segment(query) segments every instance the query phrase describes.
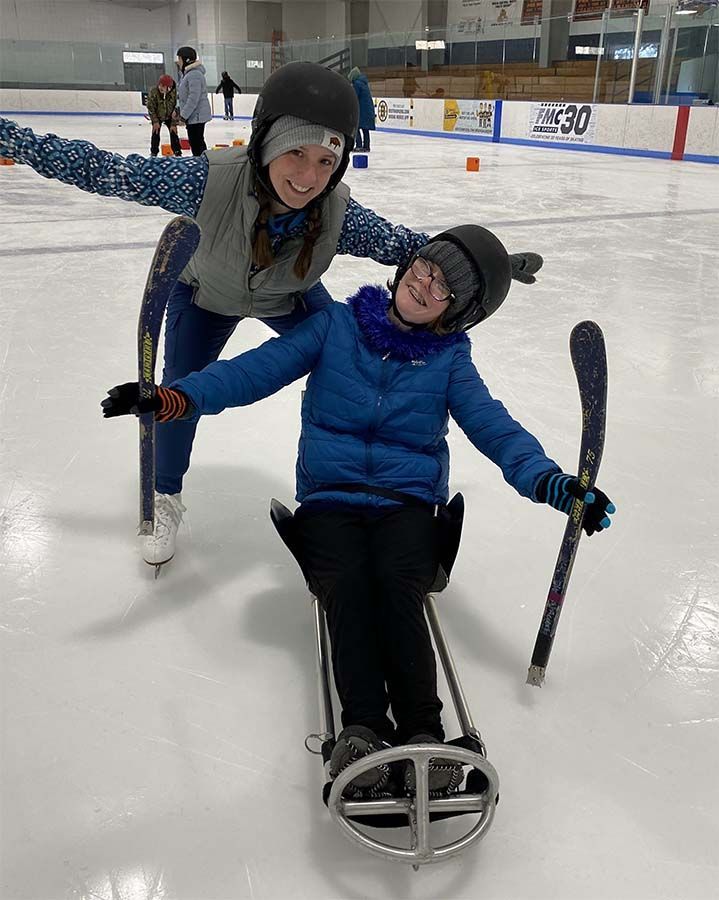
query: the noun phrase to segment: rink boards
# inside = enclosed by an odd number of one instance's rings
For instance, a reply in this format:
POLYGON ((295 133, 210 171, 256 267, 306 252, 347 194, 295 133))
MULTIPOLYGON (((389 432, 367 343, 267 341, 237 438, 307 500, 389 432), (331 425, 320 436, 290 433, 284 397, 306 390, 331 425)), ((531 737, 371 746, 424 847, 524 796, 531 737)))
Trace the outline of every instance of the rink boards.
MULTIPOLYGON (((712 163, 719 164, 719 107, 689 107, 585 103, 464 100, 441 98, 379 98, 375 99, 378 129, 425 135, 539 146, 712 163)), ((116 115, 142 115, 145 111, 139 92, 116 91, 36 90, 0 89, 0 112, 11 115, 15 112, 116 115)), ((243 94, 234 98, 236 118, 251 117, 257 95, 243 94)), ((221 99, 209 94, 214 116, 222 117, 221 99)))

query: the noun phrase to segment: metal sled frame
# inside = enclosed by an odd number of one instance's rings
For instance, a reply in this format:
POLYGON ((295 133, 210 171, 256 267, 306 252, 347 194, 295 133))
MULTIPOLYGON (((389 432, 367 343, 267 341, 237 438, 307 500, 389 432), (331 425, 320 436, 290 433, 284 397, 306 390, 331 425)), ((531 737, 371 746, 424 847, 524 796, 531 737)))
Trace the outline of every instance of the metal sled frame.
MULTIPOLYGON (((425 610, 463 736, 441 747, 441 757, 471 767, 464 790, 436 799, 429 797, 429 762, 439 753, 436 745, 409 745, 390 748, 354 762, 331 781, 329 775, 330 756, 336 740, 331 689, 331 660, 325 614, 316 596, 311 592, 315 629, 321 722, 321 734, 309 736, 322 741, 321 752, 327 779, 324 795, 331 817, 347 838, 382 858, 411 864, 416 871, 420 865, 441 861, 456 855, 485 835, 491 826, 499 796, 499 779, 495 768, 488 762, 481 736, 473 722, 451 653, 441 627, 433 594, 443 590, 449 580, 441 568, 438 577, 425 599, 425 610), (411 760, 415 767, 416 792, 414 797, 350 800, 342 796, 347 785, 357 776, 381 763, 393 763, 411 760), (478 818, 460 837, 444 845, 432 846, 430 822, 471 813, 478 818), (358 828, 359 824, 379 828, 410 827, 411 849, 374 838, 358 828)), ((289 534, 293 514, 277 500, 272 500, 270 516, 279 534, 301 566, 289 534)))

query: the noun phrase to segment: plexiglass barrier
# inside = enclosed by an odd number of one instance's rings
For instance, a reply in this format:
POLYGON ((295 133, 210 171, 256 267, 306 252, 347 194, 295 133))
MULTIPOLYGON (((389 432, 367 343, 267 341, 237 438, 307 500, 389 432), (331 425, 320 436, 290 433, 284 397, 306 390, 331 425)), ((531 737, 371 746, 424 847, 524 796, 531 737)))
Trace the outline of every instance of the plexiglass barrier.
MULTIPOLYGON (((543 18, 541 0, 526 0, 506 16, 475 16, 439 27, 294 41, 283 40, 280 32, 272 42, 198 43, 198 51, 207 69, 208 87, 213 91, 224 69, 245 91, 255 94, 271 71, 287 61, 306 60, 321 62, 345 73, 356 64, 368 75, 374 95, 404 97, 442 97, 521 100, 565 100, 612 103, 715 103, 719 101, 719 0, 683 0, 673 3, 632 0, 574 0, 572 14, 543 18)), ((163 71, 175 75, 174 50, 170 44, 143 45, 142 52, 155 54, 155 62, 127 61, 128 44, 0 40, 0 87, 84 88, 102 90, 149 90, 163 71)))

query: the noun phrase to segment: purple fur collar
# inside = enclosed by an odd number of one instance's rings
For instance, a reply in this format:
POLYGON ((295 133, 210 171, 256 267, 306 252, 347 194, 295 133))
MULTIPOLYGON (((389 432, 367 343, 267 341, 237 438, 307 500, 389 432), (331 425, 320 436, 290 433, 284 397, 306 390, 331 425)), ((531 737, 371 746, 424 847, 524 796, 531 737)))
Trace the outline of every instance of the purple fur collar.
POLYGON ((441 336, 426 330, 401 331, 389 319, 387 315, 391 300, 389 292, 379 285, 364 285, 347 301, 352 310, 365 341, 371 348, 382 354, 389 352, 392 357, 405 361, 421 359, 440 352, 453 345, 469 340, 464 332, 441 336))

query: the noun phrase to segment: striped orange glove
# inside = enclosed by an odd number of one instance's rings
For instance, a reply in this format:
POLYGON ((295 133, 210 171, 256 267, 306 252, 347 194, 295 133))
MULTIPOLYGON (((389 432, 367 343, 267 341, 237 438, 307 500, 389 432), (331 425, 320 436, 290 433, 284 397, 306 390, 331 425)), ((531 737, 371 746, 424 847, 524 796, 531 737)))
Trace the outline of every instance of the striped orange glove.
POLYGON ((186 417, 192 405, 186 394, 179 390, 160 386, 156 388, 154 396, 150 398, 140 398, 138 382, 131 382, 111 388, 108 392, 108 397, 101 402, 104 418, 110 418, 124 415, 133 414, 138 416, 150 412, 154 412, 155 421, 162 423, 186 417))

